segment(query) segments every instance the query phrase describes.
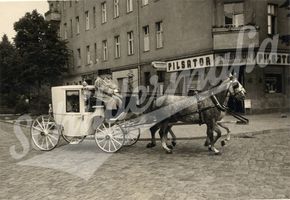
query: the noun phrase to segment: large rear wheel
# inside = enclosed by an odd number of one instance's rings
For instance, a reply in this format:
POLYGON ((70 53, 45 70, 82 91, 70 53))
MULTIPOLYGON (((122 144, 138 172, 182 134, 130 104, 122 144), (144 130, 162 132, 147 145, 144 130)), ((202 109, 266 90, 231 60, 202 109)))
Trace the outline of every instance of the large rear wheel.
POLYGON ((36 147, 43 151, 49 151, 55 148, 57 145, 59 141, 60 137, 60 129, 53 118, 53 117, 47 115, 43 115, 36 118, 32 123, 30 131, 32 140, 36 147))

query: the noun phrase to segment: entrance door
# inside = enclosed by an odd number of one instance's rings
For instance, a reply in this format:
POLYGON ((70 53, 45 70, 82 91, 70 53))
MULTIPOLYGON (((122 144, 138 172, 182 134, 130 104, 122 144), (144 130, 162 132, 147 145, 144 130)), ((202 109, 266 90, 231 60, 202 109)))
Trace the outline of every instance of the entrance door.
MULTIPOLYGON (((236 99, 232 97, 229 98, 228 106, 230 109, 231 110, 238 113, 244 113, 245 111, 244 105, 244 101, 241 101, 236 99)), ((238 80, 244 87, 244 78, 245 80, 244 74, 245 68, 244 66, 240 66, 236 68, 235 67, 234 74, 235 72, 238 76, 238 80)))

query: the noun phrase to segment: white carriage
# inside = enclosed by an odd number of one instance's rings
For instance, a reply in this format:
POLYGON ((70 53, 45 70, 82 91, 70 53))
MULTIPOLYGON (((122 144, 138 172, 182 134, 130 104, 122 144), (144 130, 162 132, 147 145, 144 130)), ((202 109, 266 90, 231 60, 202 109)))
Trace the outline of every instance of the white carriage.
MULTIPOLYGON (((135 144, 139 138, 141 132, 129 132, 127 125, 130 124, 125 121, 120 120, 120 115, 114 118, 107 118, 105 115, 105 107, 102 101, 98 100, 98 95, 95 94, 96 88, 92 85, 72 85, 66 86, 52 87, 51 91, 52 95, 52 109, 50 105, 50 114, 37 117, 33 122, 31 126, 31 135, 33 143, 41 150, 48 151, 56 147, 59 142, 61 135, 69 144, 77 144, 83 141, 88 136, 93 136, 99 148, 106 152, 116 152, 124 146, 129 146, 135 144)), ((120 113, 124 116, 125 113, 120 113)))

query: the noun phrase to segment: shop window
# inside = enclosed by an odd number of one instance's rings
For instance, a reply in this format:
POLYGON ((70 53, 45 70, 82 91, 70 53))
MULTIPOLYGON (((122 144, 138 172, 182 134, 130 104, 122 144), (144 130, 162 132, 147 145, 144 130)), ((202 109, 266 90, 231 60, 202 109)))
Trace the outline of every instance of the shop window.
POLYGON ((72 112, 76 113, 80 112, 79 97, 79 91, 77 90, 72 90, 70 91, 66 91, 66 112, 72 112))
POLYGON ((268 93, 282 93, 282 74, 265 74, 265 92, 268 93))
POLYGON ((244 3, 228 3, 224 4, 224 22, 225 26, 233 26, 238 27, 244 25, 244 3))

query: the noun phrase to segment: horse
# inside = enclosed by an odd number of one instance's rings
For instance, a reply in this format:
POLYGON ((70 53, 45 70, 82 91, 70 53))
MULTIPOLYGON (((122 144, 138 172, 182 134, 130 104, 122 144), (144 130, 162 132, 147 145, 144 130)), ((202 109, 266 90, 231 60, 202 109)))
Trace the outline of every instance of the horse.
MULTIPOLYGON (((214 146, 216 142, 221 136, 221 131, 219 127, 220 126, 226 129, 228 132, 226 140, 229 140, 229 136, 230 137, 228 128, 222 125, 221 121, 225 114, 226 109, 225 106, 228 102, 230 95, 238 100, 244 100, 246 92, 245 90, 236 77, 231 76, 226 79, 209 90, 200 94, 196 94, 197 98, 201 98, 201 100, 194 104, 161 121, 150 128, 151 136, 151 142, 147 144, 147 148, 156 147, 155 134, 159 128, 159 132, 162 146, 167 153, 172 153, 172 149, 167 144, 167 134, 171 129, 171 124, 179 121, 182 122, 194 124, 205 124, 207 127, 207 140, 205 144, 208 146, 208 150, 214 152, 217 156, 221 152, 214 146), (222 85, 226 88, 216 94, 212 94, 214 90, 220 88, 218 87, 222 85), (214 132, 218 135, 214 138, 214 132)), ((191 97, 187 96, 166 95, 157 98, 154 103, 154 110, 174 103, 175 102, 184 100, 191 97)))

